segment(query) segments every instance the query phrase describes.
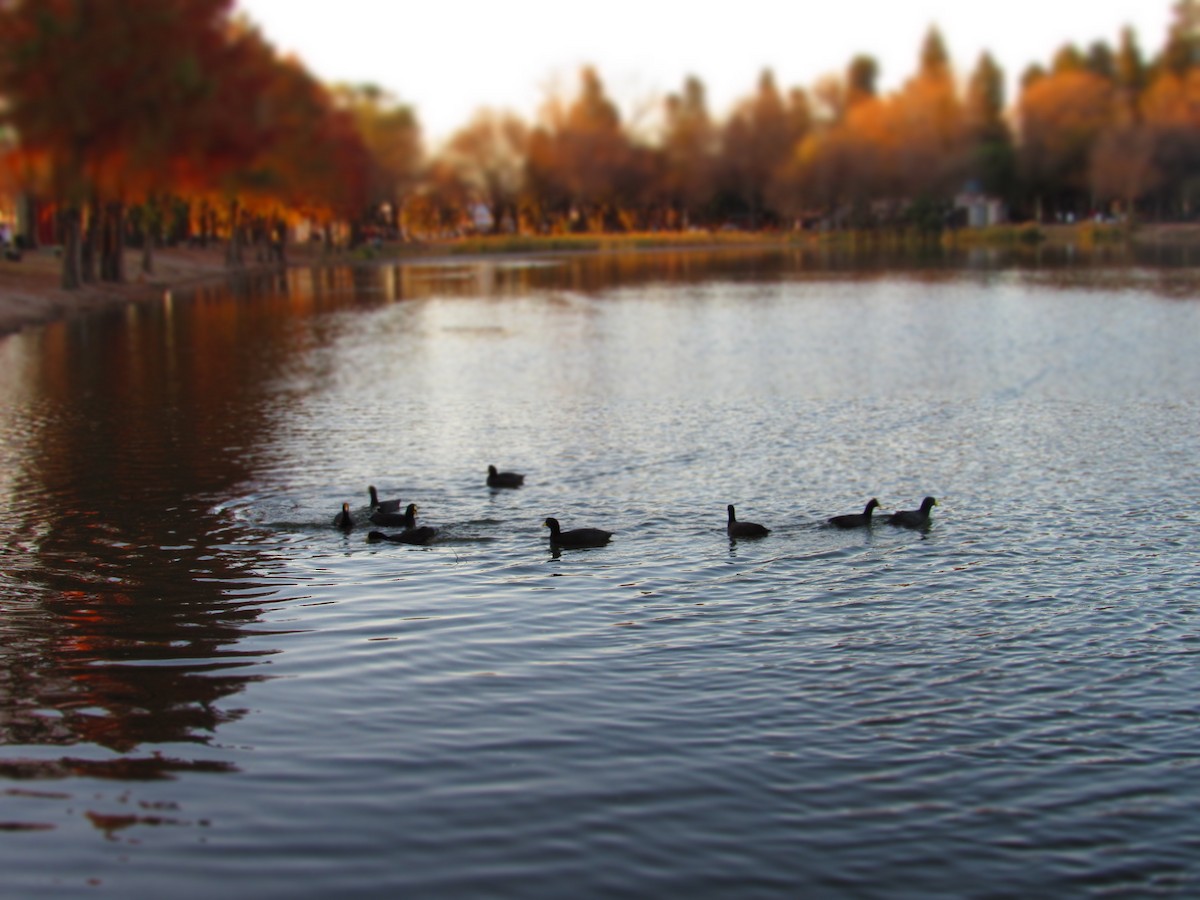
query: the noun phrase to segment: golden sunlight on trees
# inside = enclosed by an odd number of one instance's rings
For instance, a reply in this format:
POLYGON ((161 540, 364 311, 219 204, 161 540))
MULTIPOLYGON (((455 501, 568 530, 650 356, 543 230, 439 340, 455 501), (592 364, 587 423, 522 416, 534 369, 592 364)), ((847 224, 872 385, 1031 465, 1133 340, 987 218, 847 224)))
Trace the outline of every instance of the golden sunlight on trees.
POLYGON ((1035 205, 1039 210, 1047 203, 1058 209, 1085 214, 1091 205, 1088 176, 1091 150, 1113 119, 1113 85, 1100 76, 1082 67, 1065 67, 1038 80, 1022 93, 1018 112, 1021 141, 1018 156, 1021 174, 1035 205))
MULTIPOLYGON (((892 173, 894 197, 918 201, 930 210, 923 215, 946 214, 955 192, 961 189, 967 174, 967 133, 963 105, 958 95, 949 57, 939 32, 931 29, 922 48, 918 72, 903 88, 892 102, 891 157, 896 170, 892 173)), ((928 226, 931 222, 924 220, 921 224, 928 226)))
POLYGON ((625 121, 595 68, 582 69, 573 95, 551 96, 533 123, 509 113, 481 111, 432 155, 427 155, 416 110, 374 85, 325 86, 296 59, 285 59, 230 0, 126 0, 118 17, 85 0, 2 0, 0 7, 0 184, 10 207, 28 211, 21 239, 61 245, 65 286, 99 278, 121 281, 125 242, 142 247, 144 270, 153 268, 153 247, 161 241, 220 241, 230 265, 240 265, 250 249, 260 258, 283 259, 288 234, 319 236, 325 243, 446 238, 470 232, 564 233, 651 229, 841 227, 942 229, 968 222, 963 203, 985 201, 1016 219, 1051 220, 1112 212, 1133 218, 1194 216, 1200 194, 1200 0, 1174 2, 1172 23, 1157 54, 1146 53, 1128 27, 1114 41, 1065 45, 1048 60, 1030 61, 1013 102, 1006 97, 1004 73, 987 51, 961 72, 937 27, 929 29, 916 53, 914 70, 898 89, 881 92, 879 64, 869 54, 855 54, 841 71, 806 87, 780 85, 768 67, 728 111, 712 110, 699 74, 658 103, 653 128, 625 121))
POLYGON ((183 150, 176 124, 185 111, 203 102, 213 89, 209 75, 231 0, 130 0, 120 16, 111 15, 97 5, 66 0, 25 0, 0 8, 0 86, 7 104, 5 119, 18 134, 21 152, 45 159, 49 181, 38 186, 59 202, 64 248, 63 286, 78 287, 97 243, 101 243, 103 278, 120 279, 123 205, 165 186, 172 158, 183 150), (87 247, 81 241, 82 210, 87 205, 87 247))
POLYGON ((1142 192, 1151 191, 1158 206, 1185 217, 1193 215, 1200 197, 1200 76, 1200 69, 1194 68, 1181 75, 1169 68, 1163 68, 1143 96, 1140 109, 1141 119, 1137 130, 1145 158, 1146 184, 1136 186, 1142 192), (1168 185, 1174 187, 1169 195, 1164 195, 1161 188, 1168 185))
POLYGON ((99 257, 100 278, 121 281, 122 248, 132 226, 127 209, 136 204, 139 236, 147 252, 161 235, 164 209, 187 209, 186 233, 210 234, 222 212, 231 263, 241 262, 241 242, 247 234, 281 252, 281 221, 288 215, 356 217, 361 212, 364 145, 357 129, 333 104, 330 93, 295 61, 281 60, 251 25, 231 18, 231 0, 127 0, 120 16, 79 0, 15 0, 0 8, 0 85, 6 105, 4 119, 17 135, 19 156, 37 161, 22 189, 43 196, 59 211, 56 235, 63 245, 63 285, 70 288, 94 277, 94 260, 99 257), (192 203, 200 209, 193 224, 192 203))

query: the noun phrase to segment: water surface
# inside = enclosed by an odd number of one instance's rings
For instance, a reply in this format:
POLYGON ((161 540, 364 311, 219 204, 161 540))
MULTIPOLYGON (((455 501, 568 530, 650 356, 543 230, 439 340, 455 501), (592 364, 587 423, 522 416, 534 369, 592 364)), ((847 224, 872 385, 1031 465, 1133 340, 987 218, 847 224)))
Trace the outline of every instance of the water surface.
POLYGON ((0 811, 0 850, 6 894, 206 897, 226 888, 248 896, 1190 896, 1200 887, 1196 498, 1200 497, 1200 313, 1190 266, 975 263, 862 269, 792 254, 680 254, 295 271, 21 334, 0 342, 0 811), (366 543, 367 484, 412 503, 441 534, 427 549, 366 543), (822 523, 877 496, 886 510, 915 507, 927 493, 939 498, 930 530, 833 531, 822 523), (552 553, 541 522, 547 516, 617 532, 608 548, 552 553), (773 530, 763 541, 728 541, 725 504, 773 530), (489 462, 528 474, 524 489, 492 492, 483 483, 489 462), (364 524, 347 535, 329 526, 343 500, 364 524))

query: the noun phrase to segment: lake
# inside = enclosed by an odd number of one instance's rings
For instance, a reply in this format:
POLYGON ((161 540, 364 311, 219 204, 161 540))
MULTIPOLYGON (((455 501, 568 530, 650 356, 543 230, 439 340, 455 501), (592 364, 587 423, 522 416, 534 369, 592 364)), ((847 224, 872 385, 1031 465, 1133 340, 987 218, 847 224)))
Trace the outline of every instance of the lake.
POLYGON ((0 892, 7 896, 253 897, 1180 897, 1200 894, 1200 282, 1191 260, 989 254, 869 265, 802 251, 569 256, 290 270, 0 339, 0 892), (368 542, 368 485, 407 504, 439 532, 428 547, 368 542), (607 547, 552 550, 544 519, 615 532, 607 547), (885 515, 929 496, 938 498, 927 530, 891 527, 885 515), (727 538, 726 505, 772 531, 760 541, 727 538), (839 531, 825 521, 880 499, 873 528, 839 531), (488 489, 488 464, 527 475, 519 490, 488 489), (344 502, 357 524, 347 533, 331 526, 344 502))

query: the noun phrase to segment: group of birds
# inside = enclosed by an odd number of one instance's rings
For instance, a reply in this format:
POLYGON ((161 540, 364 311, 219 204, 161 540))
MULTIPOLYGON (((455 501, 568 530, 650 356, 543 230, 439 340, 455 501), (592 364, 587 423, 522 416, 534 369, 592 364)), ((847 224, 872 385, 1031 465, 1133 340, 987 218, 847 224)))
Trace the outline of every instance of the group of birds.
MULTIPOLYGON (((370 523, 381 526, 401 526, 403 530, 389 534, 378 530, 370 530, 366 538, 370 542, 389 542, 416 545, 428 544, 437 534, 437 528, 416 525, 417 505, 411 502, 401 510, 401 499, 380 500, 376 486, 372 485, 368 487, 370 523)), ((547 517, 542 524, 550 530, 550 544, 552 548, 579 548, 604 546, 611 540, 613 532, 596 528, 577 528, 564 531, 556 517, 547 517)), ((889 525, 914 529, 927 529, 931 521, 931 509, 938 503, 934 497, 926 496, 918 509, 897 511, 888 515, 886 520, 889 525)), ((726 532, 731 539, 753 539, 768 536, 770 529, 758 523, 737 521, 734 504, 728 504, 726 532)), ((828 524, 839 529, 869 528, 874 524, 873 513, 880 505, 878 499, 872 498, 861 513, 837 515, 828 519, 828 524)), ((498 471, 494 465, 489 465, 486 485, 499 489, 519 488, 524 484, 525 476, 519 473, 498 471)), ((355 525, 348 503, 343 503, 341 511, 334 517, 333 526, 349 532, 355 525)))
MULTIPOLYGON (((900 510, 889 514, 886 520, 889 525, 918 529, 924 529, 930 525, 932 507, 938 504, 933 496, 927 496, 923 500, 919 508, 915 510, 900 510)), ((830 524, 843 529, 869 527, 872 523, 872 512, 880 506, 879 501, 873 497, 867 504, 862 513, 835 516, 828 520, 830 524)))
MULTIPOLYGON (((889 525, 914 529, 927 529, 931 522, 931 509, 938 503, 934 497, 928 496, 923 499, 920 508, 913 510, 899 510, 888 515, 886 520, 889 525)), ((827 520, 828 524, 839 529, 870 528, 874 523, 873 512, 881 506, 877 498, 871 498, 861 513, 835 515, 827 520)), ((771 531, 761 524, 737 521, 735 508, 732 504, 727 507, 728 518, 727 532, 731 538, 754 538, 766 536, 771 531)))
MULTIPOLYGON (((933 497, 926 497, 920 504, 920 509, 903 509, 888 513, 887 523, 900 528, 929 528, 930 512, 938 503, 933 497)), ((862 512, 847 512, 843 515, 829 517, 827 521, 835 528, 870 528, 875 521, 871 514, 881 506, 876 497, 871 497, 862 512)), ((752 522, 737 522, 733 514, 733 506, 730 506, 730 522, 727 527, 731 537, 746 538, 768 534, 768 529, 752 522), (751 529, 743 533, 741 529, 751 529)))

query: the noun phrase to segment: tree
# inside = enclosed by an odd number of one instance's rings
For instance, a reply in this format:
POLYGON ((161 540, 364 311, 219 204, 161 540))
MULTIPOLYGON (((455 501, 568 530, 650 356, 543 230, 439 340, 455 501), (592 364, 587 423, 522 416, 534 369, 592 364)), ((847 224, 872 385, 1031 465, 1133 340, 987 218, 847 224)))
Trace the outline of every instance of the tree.
POLYGON ((528 128, 522 120, 513 114, 484 109, 477 112, 469 124, 453 135, 442 155, 456 172, 459 180, 482 202, 487 206, 492 217, 493 230, 499 229, 506 220, 515 226, 518 216, 518 199, 523 188, 528 144, 528 128))
POLYGON ((1065 44, 1055 53, 1050 72, 1055 75, 1064 74, 1088 69, 1087 61, 1076 45, 1072 44, 1065 44))
POLYGON ((678 212, 681 225, 695 224, 705 219, 710 211, 714 194, 713 181, 717 149, 717 132, 708 110, 705 87, 698 78, 688 77, 681 94, 668 95, 665 105, 665 126, 662 143, 667 182, 665 186, 668 204, 678 212))
MULTIPOLYGON (((887 105, 883 131, 890 171, 888 192, 894 200, 918 204, 918 208, 935 210, 947 209, 955 193, 960 190, 968 170, 969 154, 967 129, 963 106, 957 94, 950 57, 938 30, 931 27, 922 48, 917 73, 887 105)), ((927 220, 922 226, 941 225, 927 220)))
POLYGON ((1105 130, 1098 138, 1091 157, 1090 184, 1094 196, 1101 202, 1118 201, 1126 214, 1131 217, 1135 215, 1139 201, 1162 184, 1162 175, 1155 158, 1158 148, 1154 130, 1142 124, 1126 122, 1105 130))
POLYGON ((185 130, 177 126, 209 89, 208 68, 226 22, 231 0, 129 0, 118 14, 85 0, 13 0, 0 8, 0 80, 7 98, 6 120, 17 130, 22 147, 45 155, 53 174, 53 195, 61 207, 64 238, 63 286, 77 288, 81 279, 80 209, 91 200, 93 226, 101 218, 101 192, 111 198, 103 215, 108 236, 102 269, 108 277, 120 278, 123 205, 130 195, 162 183, 185 130))
POLYGON ((404 198, 418 184, 423 158, 421 131, 416 114, 410 106, 400 104, 395 97, 374 85, 348 86, 344 85, 333 89, 335 104, 350 113, 369 155, 366 176, 368 200, 374 215, 391 227, 397 227, 404 198))
POLYGON ((1188 70, 1200 64, 1200 0, 1178 0, 1173 7, 1173 18, 1168 30, 1168 37, 1159 60, 1159 66, 1162 71, 1180 77, 1186 74, 1188 70))
POLYGON ((1159 189, 1157 199, 1161 209, 1182 215, 1190 215, 1200 192, 1200 183, 1194 173, 1200 170, 1200 68, 1194 68, 1181 77, 1169 69, 1162 69, 1142 96, 1140 108, 1140 125, 1149 133, 1153 148, 1155 186, 1159 189))
POLYGON ((917 78, 935 81, 952 79, 951 61, 940 32, 936 27, 931 27, 927 33, 920 52, 920 60, 917 78))
POLYGON ((1136 35, 1132 28, 1127 27, 1122 30, 1120 43, 1113 63, 1113 80, 1117 88, 1120 107, 1118 112, 1128 121, 1135 121, 1139 118, 1138 101, 1147 84, 1148 76, 1147 67, 1137 42, 1136 35))
POLYGON ((1090 71, 1108 80, 1115 80, 1117 57, 1113 50, 1106 42, 1097 41, 1090 44, 1084 63, 1085 67, 1090 71))
POLYGON ((573 102, 565 106, 555 98, 543 110, 543 123, 531 133, 526 171, 527 183, 539 200, 542 210, 562 226, 578 230, 601 230, 616 225, 618 207, 629 196, 632 148, 622 129, 618 111, 605 94, 602 81, 591 67, 582 69, 580 93, 573 102))
POLYGON ((1113 84, 1084 68, 1063 71, 1038 79, 1021 94, 1018 111, 1021 140, 1018 158, 1021 173, 1038 206, 1049 201, 1054 212, 1086 212, 1089 200, 1091 154, 1097 140, 1113 120, 1113 84))
POLYGON ((1014 189, 1016 157, 1012 134, 1005 117, 1005 92, 1003 72, 988 52, 983 52, 968 82, 964 106, 970 157, 967 166, 967 174, 977 181, 983 191, 992 195, 1009 196, 1014 189))
POLYGON ((807 102, 802 94, 789 97, 791 109, 777 88, 773 74, 769 69, 762 72, 756 93, 739 104, 723 129, 717 178, 725 197, 727 213, 745 215, 751 228, 757 227, 764 216, 772 217, 773 213, 766 208, 767 194, 809 126, 807 102))
POLYGON ((859 102, 877 97, 877 83, 879 75, 879 66, 877 61, 872 57, 865 55, 857 55, 851 61, 847 69, 846 82, 846 104, 851 107, 859 102))

